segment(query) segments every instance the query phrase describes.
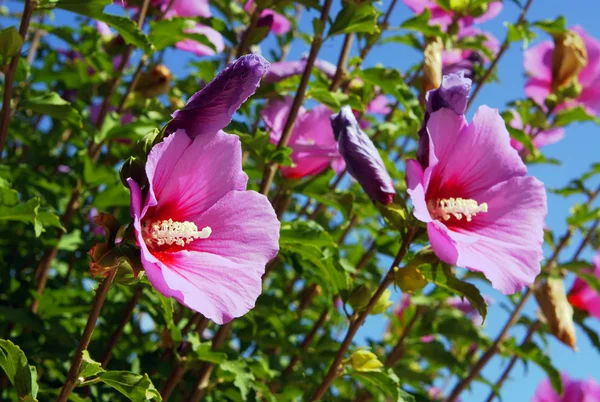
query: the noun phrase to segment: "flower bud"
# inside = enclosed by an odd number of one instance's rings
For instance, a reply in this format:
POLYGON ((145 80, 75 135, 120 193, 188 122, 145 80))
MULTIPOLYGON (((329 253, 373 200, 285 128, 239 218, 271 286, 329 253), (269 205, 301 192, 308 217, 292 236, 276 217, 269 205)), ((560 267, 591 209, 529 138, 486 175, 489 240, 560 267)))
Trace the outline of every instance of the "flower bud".
POLYGON ((461 12, 465 10, 469 6, 470 2, 470 0, 449 0, 449 5, 451 10, 457 12, 461 12))
POLYGON ((394 284, 400 288, 404 293, 412 293, 421 289, 428 283, 427 279, 425 277, 416 265, 409 264, 409 265, 401 269, 395 268, 394 273, 394 284))
POLYGON ((578 34, 573 31, 568 31, 554 36, 555 47, 552 56, 552 90, 555 91, 560 88, 569 86, 578 76, 581 71, 588 64, 588 56, 584 41, 578 34))
POLYGON ((426 127, 431 114, 443 108, 448 108, 458 115, 463 115, 466 111, 468 100, 468 96, 472 85, 472 81, 464 76, 464 71, 459 71, 461 72, 445 75, 442 79, 441 85, 437 88, 427 93, 426 98, 426 111, 422 128, 419 131, 419 143, 417 153, 417 159, 424 168, 428 166, 429 156, 429 140, 426 127))
POLYGON ((549 278, 546 282, 538 286, 535 291, 535 296, 544 317, 553 335, 559 340, 576 351, 576 341, 575 330, 573 320, 573 309, 567 298, 564 286, 563 280, 559 279, 549 278))
POLYGON ((439 88, 442 82, 442 71, 443 65, 442 61, 443 41, 438 37, 428 39, 424 51, 423 71, 422 88, 422 99, 425 100, 425 95, 428 91, 439 88))
POLYGON ((370 313, 371 315, 375 315, 383 313, 394 303, 390 300, 391 294, 392 296, 391 291, 392 290, 386 289, 382 294, 379 299, 373 307, 370 313))
POLYGON ((338 144, 338 149, 346 163, 347 170, 353 178, 357 180, 372 201, 388 205, 393 201, 395 191, 392 180, 377 149, 367 134, 362 131, 350 107, 345 105, 338 114, 331 116, 331 122, 335 138, 338 144))
POLYGON ((137 94, 145 98, 150 98, 169 93, 170 89, 170 85, 172 78, 172 74, 166 66, 162 65, 158 65, 149 71, 142 73, 138 81, 135 86, 134 91, 137 94))
POLYGON ((379 371, 383 367, 383 363, 378 360, 377 356, 373 353, 367 350, 362 349, 356 351, 348 358, 343 360, 342 363, 345 365, 349 365, 355 370, 359 372, 368 372, 379 371))
POLYGON ((353 289, 348 300, 348 301, 352 308, 356 311, 360 311, 364 310, 367 306, 372 296, 373 292, 367 285, 363 284, 353 289))
POLYGON ((479 3, 474 5, 474 6, 469 7, 468 14, 473 17, 478 18, 476 17, 480 17, 483 15, 487 12, 489 8, 489 4, 487 3, 483 3, 479 2, 479 3))

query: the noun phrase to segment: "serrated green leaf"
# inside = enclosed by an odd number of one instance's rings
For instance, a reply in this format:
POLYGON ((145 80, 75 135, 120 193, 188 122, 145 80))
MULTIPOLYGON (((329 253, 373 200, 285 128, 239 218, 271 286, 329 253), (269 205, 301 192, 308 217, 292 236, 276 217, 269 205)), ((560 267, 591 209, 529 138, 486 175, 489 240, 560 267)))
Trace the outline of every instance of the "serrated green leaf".
POLYGON ((244 401, 245 401, 255 379, 254 375, 250 371, 246 362, 242 360, 236 360, 234 361, 225 361, 219 365, 220 369, 229 372, 233 373, 234 377, 233 383, 237 387, 240 392, 244 401))
POLYGON ((98 376, 102 382, 118 391, 130 400, 134 402, 162 401, 161 395, 156 388, 155 388, 147 374, 141 375, 126 371, 106 371, 99 373, 98 376))
POLYGON ((82 121, 81 116, 77 110, 72 107, 70 103, 63 99, 56 92, 50 92, 26 98, 19 104, 20 108, 29 110, 42 115, 47 115, 55 119, 67 122, 77 127, 82 127, 82 121))
POLYGON ((377 24, 378 11, 370 2, 356 3, 352 1, 347 1, 343 3, 343 7, 338 14, 337 14, 328 34, 330 36, 341 34, 345 34, 353 32, 360 33, 366 33, 371 34, 379 32, 377 24))

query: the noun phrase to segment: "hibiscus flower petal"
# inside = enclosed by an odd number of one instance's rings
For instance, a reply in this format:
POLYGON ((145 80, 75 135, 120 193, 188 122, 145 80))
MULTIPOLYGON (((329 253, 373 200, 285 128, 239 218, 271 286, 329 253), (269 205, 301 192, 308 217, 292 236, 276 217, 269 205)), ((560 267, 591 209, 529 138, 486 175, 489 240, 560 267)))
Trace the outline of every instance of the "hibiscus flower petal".
POLYGON ((165 219, 171 218, 175 220, 184 221, 190 216, 196 216, 209 208, 231 190, 245 190, 248 178, 241 168, 241 149, 239 137, 220 132, 213 136, 198 136, 191 142, 181 129, 167 138, 164 142, 155 146, 149 156, 146 170, 155 199, 159 200, 155 214, 157 219, 161 216, 165 219))
MULTIPOLYGON (((435 155, 439 161, 433 170, 432 177, 432 182, 437 188, 433 191, 459 185, 461 194, 450 194, 449 196, 468 198, 496 184, 517 176, 523 176, 527 173, 527 169, 515 149, 510 146, 510 137, 503 120, 496 109, 492 109, 486 106, 481 106, 476 113, 471 124, 467 126, 463 116, 458 116, 450 110, 443 109, 432 114, 427 126, 431 141, 435 146, 435 155), (465 158, 465 151, 469 152, 469 157, 465 158), (456 135, 448 135, 448 133, 460 133, 456 135)), ((444 197, 449 194, 437 193, 444 197)))
POLYGON ((551 70, 552 66, 552 56, 554 45, 551 41, 544 41, 528 49, 524 53, 524 65, 526 73, 531 76, 550 83, 552 79, 552 74, 551 70))
POLYGON ((252 54, 241 57, 230 64, 205 87, 191 97, 184 108, 177 111, 173 114, 173 118, 167 127, 167 132, 171 133, 179 129, 185 129, 187 134, 192 138, 203 134, 213 135, 230 123, 234 114, 243 102, 255 92, 262 78, 268 70, 270 64, 261 56, 256 54, 252 54))
POLYGON ((208 238, 195 241, 189 244, 188 249, 222 256, 236 263, 246 265, 262 275, 266 264, 277 254, 280 224, 267 198, 261 194, 251 191, 231 191, 222 198, 209 209, 200 215, 189 218, 200 228, 208 226, 213 230, 208 238))
POLYGON ((198 312, 218 324, 223 324, 243 315, 253 308, 262 288, 261 275, 251 266, 237 263, 223 256, 201 252, 184 250, 174 253, 158 253, 159 269, 148 275, 149 279, 154 286, 167 296, 173 297, 181 303, 198 312))

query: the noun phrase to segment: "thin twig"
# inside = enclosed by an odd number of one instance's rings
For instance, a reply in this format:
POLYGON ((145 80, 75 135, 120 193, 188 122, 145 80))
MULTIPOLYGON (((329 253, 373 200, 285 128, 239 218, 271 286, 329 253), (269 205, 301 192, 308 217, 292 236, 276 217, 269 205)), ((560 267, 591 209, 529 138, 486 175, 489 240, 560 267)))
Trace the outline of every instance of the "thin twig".
MULTIPOLYGON (((16 55, 13 56, 10 62, 4 78, 4 92, 2 106, 0 113, 0 160, 2 157, 2 153, 7 139, 10 122, 12 115, 11 102, 13 91, 13 85, 20 57, 21 47, 16 55)), ((19 33, 24 44, 25 41, 31 18, 33 11, 37 3, 32 0, 26 0, 20 24, 19 33)))
MULTIPOLYGON (((510 43, 508 35, 502 44, 498 53, 488 68, 485 72, 482 77, 477 80, 475 88, 468 102, 468 107, 473 103, 478 94, 485 83, 491 76, 495 68, 506 51, 508 50, 510 43)), ((523 8, 515 25, 517 26, 524 22, 527 13, 533 1, 534 0, 528 0, 528 1, 523 8)))
MULTIPOLYGON (((312 70, 323 41, 322 32, 316 32, 311 46, 311 50, 302 76, 301 81, 293 101, 290 111, 283 129, 281 137, 277 145, 277 149, 287 146, 295 124, 298 113, 303 103, 307 86, 311 75, 312 70)), ((274 177, 277 170, 278 164, 270 162, 266 165, 263 173, 263 177, 260 188, 260 193, 264 195, 268 195, 274 177)), ((323 28, 328 20, 332 0, 325 0, 322 10, 320 18, 323 28)))
POLYGON ((372 309, 379 300, 381 296, 393 281, 394 268, 402 261, 416 233, 416 228, 410 228, 407 233, 397 254, 388 272, 372 297, 364 310, 354 316, 351 322, 346 335, 336 354, 335 358, 322 382, 320 384, 310 400, 314 402, 323 398, 325 394, 338 374, 338 370, 341 363, 353 340, 356 333, 372 309))
POLYGON ((69 372, 56 402, 66 402, 71 394, 76 385, 83 358, 83 353, 87 348, 89 344, 97 321, 109 290, 119 269, 113 269, 109 276, 102 281, 97 291, 84 331, 80 339, 77 349, 73 358, 69 372))

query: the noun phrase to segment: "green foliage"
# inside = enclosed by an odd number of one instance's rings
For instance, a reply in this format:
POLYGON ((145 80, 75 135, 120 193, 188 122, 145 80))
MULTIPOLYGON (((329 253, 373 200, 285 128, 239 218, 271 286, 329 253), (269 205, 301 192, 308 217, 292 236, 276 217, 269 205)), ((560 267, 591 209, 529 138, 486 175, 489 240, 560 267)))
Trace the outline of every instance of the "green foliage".
POLYGON ((15 27, 11 26, 0 31, 0 56, 5 65, 11 57, 16 55, 20 52, 23 42, 21 37, 19 33, 15 27))
POLYGON ((28 365, 27 358, 21 349, 8 340, 0 339, 0 366, 16 390, 18 398, 25 401, 37 401, 36 397, 39 389, 37 382, 37 372, 35 367, 28 365))
POLYGON ((328 33, 329 36, 354 32, 359 33, 367 33, 371 34, 378 33, 379 29, 377 25, 377 21, 378 13, 376 8, 369 2, 359 3, 355 3, 351 1, 344 2, 342 10, 338 13, 333 22, 328 33))

